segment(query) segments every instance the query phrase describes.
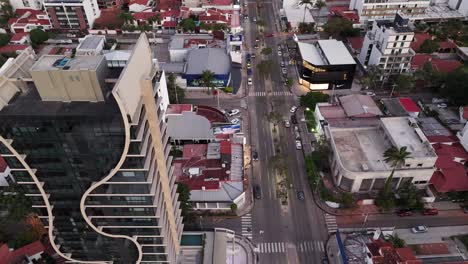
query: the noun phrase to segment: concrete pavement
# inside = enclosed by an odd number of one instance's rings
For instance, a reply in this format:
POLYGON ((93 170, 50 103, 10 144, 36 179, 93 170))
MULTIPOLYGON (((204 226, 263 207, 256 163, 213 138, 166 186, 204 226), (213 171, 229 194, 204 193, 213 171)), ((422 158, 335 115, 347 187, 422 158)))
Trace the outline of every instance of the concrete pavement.
POLYGON ((448 237, 461 235, 468 234, 468 225, 461 225, 463 226, 437 227, 429 227, 428 232, 424 233, 420 233, 418 234, 412 233, 410 228, 396 229, 395 232, 400 238, 404 239, 407 244, 418 244, 437 243, 441 243, 446 242, 444 238, 448 238, 448 237))

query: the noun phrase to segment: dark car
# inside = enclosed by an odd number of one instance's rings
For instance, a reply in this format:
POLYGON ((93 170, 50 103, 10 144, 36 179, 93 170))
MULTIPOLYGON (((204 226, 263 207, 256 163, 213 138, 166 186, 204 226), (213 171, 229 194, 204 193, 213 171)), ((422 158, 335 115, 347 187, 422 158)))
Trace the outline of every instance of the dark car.
POLYGON ((413 215, 412 211, 407 209, 404 209, 397 211, 397 215, 401 217, 409 216, 413 215))
POLYGON ((274 36, 273 33, 265 33, 265 37, 273 37, 274 36))
POLYGON ((248 61, 251 60, 251 55, 249 52, 246 56, 246 58, 248 61))
POLYGON ((298 124, 297 119, 295 115, 291 115, 291 121, 293 124, 297 124, 297 122, 298 124))
POLYGON ((297 194, 297 198, 302 201, 305 199, 305 196, 303 191, 298 191, 297 194))
POLYGON ((252 152, 252 157, 254 161, 257 161, 258 159, 258 152, 254 150, 252 152))
POLYGON ((258 185, 254 185, 253 188, 253 194, 255 199, 261 199, 262 196, 260 186, 258 185))
POLYGON ((438 215, 438 209, 434 208, 429 208, 425 209, 422 213, 424 215, 438 215))
POLYGON ((247 73, 249 76, 252 75, 252 69, 247 69, 247 73))

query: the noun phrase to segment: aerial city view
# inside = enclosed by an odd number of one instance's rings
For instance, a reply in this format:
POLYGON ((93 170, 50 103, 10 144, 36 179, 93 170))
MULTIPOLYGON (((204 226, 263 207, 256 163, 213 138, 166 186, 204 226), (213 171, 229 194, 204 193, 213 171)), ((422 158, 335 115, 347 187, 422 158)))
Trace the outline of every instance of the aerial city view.
POLYGON ((468 0, 0 0, 0 264, 357 264, 468 264, 468 0))

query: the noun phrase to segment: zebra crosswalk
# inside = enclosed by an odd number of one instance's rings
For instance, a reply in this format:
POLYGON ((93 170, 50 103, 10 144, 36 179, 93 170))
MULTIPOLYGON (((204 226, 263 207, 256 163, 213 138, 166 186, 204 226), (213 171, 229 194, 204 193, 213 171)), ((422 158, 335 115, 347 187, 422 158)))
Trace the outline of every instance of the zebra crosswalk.
POLYGON ((252 216, 250 213, 241 217, 242 231, 242 235, 252 240, 252 216))
POLYGON ((325 213, 325 220, 328 232, 329 233, 331 233, 336 232, 336 231, 338 228, 336 221, 336 217, 327 213, 325 213))
MULTIPOLYGON (((285 253, 286 251, 286 247, 287 247, 285 242, 265 242, 263 243, 258 243, 256 249, 255 247, 255 251, 264 254, 285 253)), ((296 244, 296 249, 300 252, 324 252, 325 250, 323 241, 304 241, 296 244)))
MULTIPOLYGON (((268 94, 271 96, 293 96, 294 94, 288 91, 275 91, 268 94)), ((255 97, 266 96, 267 94, 267 92, 263 91, 251 91, 250 93, 249 91, 249 96, 255 97)))

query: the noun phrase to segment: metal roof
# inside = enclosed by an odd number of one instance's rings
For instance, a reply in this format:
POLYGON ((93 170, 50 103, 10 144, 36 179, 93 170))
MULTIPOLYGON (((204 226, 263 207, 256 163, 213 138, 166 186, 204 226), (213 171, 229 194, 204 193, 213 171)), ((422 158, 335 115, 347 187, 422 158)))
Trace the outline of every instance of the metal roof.
POLYGON ((229 56, 224 49, 216 48, 203 48, 201 49, 195 49, 190 51, 188 55, 185 74, 202 74, 203 71, 209 70, 216 74, 228 74, 231 69, 231 60, 229 56))
POLYGON ((353 58, 348 50, 345 46, 342 41, 338 41, 333 39, 328 39, 330 40, 318 40, 318 43, 327 60, 328 60, 329 64, 333 65, 352 64, 356 64, 355 60, 353 58))

